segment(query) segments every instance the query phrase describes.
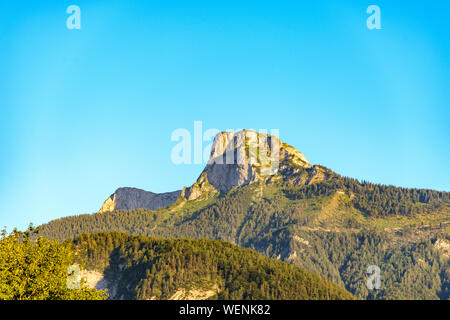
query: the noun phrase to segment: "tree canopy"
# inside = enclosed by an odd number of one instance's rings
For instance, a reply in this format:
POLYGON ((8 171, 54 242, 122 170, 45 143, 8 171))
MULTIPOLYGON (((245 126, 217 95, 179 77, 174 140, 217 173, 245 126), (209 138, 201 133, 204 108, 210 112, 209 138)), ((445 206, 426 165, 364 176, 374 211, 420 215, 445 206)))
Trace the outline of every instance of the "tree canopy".
POLYGON ((4 229, 0 236, 0 300, 102 300, 107 298, 106 292, 87 288, 83 282, 79 284, 79 288, 71 289, 68 280, 72 276, 68 271, 74 260, 74 252, 68 244, 64 244, 41 237, 34 240, 30 239, 32 235, 36 236, 38 230, 31 226, 24 233, 16 230, 9 234, 4 229))

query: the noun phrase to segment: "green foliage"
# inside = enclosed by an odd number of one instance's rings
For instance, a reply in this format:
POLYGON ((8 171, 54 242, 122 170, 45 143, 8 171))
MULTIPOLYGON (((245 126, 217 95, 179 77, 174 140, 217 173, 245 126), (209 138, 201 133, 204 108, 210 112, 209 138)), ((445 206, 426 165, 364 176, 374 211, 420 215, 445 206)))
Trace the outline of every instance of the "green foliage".
POLYGON ((290 244, 290 250, 303 253, 295 258, 294 263, 307 270, 324 276, 332 280, 336 283, 343 284, 346 289, 358 297, 366 299, 448 299, 450 286, 447 276, 450 272, 450 261, 442 256, 434 246, 436 239, 396 246, 392 246, 393 238, 390 234, 365 231, 354 233, 350 232, 296 231, 296 237, 306 240, 309 245, 293 240, 290 244), (366 283, 367 277, 366 270, 371 265, 376 265, 380 267, 382 284, 380 290, 368 290, 366 283))
POLYGON ((99 234, 82 235, 73 242, 78 251, 77 261, 86 265, 86 268, 103 272, 109 283, 116 283, 118 295, 126 299, 167 299, 180 288, 185 288, 200 282, 213 283, 218 286, 217 299, 354 299, 351 295, 343 289, 329 281, 289 264, 268 258, 252 250, 241 248, 225 242, 208 240, 189 240, 173 239, 165 240, 115 233, 103 233, 99 234))
POLYGON ((52 241, 41 237, 33 241, 29 237, 38 232, 31 226, 26 232, 20 232, 15 230, 9 235, 3 230, 0 237, 0 300, 80 300, 107 299, 105 293, 94 289, 89 289, 83 286, 79 289, 69 289, 67 285, 67 280, 70 275, 66 272, 73 260, 73 252, 67 244, 60 244, 56 241, 52 241))
POLYGON ((339 190, 345 192, 353 198, 352 202, 355 208, 361 211, 368 216, 379 217, 383 217, 395 215, 403 215, 410 216, 417 214, 429 213, 441 209, 442 202, 450 202, 450 193, 423 189, 412 189, 389 186, 364 182, 349 178, 337 176, 330 180, 305 186, 297 187, 290 185, 283 190, 286 196, 293 200, 300 199, 307 199, 315 197, 331 195, 339 190))

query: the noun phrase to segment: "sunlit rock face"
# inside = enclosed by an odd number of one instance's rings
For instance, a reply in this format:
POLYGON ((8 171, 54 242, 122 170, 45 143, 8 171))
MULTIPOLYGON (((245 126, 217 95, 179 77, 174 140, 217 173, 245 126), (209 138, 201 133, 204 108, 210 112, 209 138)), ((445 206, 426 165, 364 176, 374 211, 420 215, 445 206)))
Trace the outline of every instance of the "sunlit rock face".
POLYGON ((129 210, 141 208, 147 208, 145 209, 155 210, 162 207, 165 207, 175 202, 181 194, 181 190, 177 191, 159 194, 134 188, 119 188, 105 201, 99 212, 107 212, 117 210, 129 210))
MULTIPOLYGON (((249 184, 277 173, 281 165, 285 165, 287 161, 297 166, 308 168, 312 167, 304 156, 304 155, 291 146, 281 142, 278 137, 271 135, 248 130, 244 130, 237 132, 222 132, 216 135, 211 150, 210 160, 201 175, 197 182, 201 185, 205 185, 205 181, 217 191, 225 192, 230 190, 233 186, 238 187, 249 184)), ((197 190, 188 193, 200 194, 197 186, 197 190)))

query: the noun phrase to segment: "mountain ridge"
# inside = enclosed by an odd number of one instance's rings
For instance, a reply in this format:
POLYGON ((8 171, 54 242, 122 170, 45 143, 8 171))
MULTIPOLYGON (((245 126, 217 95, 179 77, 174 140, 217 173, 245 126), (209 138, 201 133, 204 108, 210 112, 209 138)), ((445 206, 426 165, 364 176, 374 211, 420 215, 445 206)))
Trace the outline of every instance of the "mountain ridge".
POLYGON ((181 194, 181 190, 163 193, 154 193, 152 192, 130 187, 123 187, 117 189, 103 204, 99 212, 100 213, 108 212, 116 210, 130 210, 138 208, 146 208, 151 210, 155 210, 169 205, 176 201, 181 194))
MULTIPOLYGON (((321 167, 311 165, 303 154, 293 147, 283 142, 276 136, 245 129, 237 132, 220 132, 215 137, 211 149, 209 161, 195 183, 189 187, 184 187, 180 190, 156 194, 150 191, 129 187, 120 188, 104 201, 99 213, 117 210, 147 209, 154 210, 171 205, 181 197, 187 200, 195 200, 201 197, 205 197, 222 192, 228 192, 231 188, 244 186, 262 180, 269 180, 281 170, 288 176, 300 168, 312 169, 311 173, 315 175, 321 171, 321 167)), ((314 179, 310 178, 301 182, 307 184, 324 179, 325 175, 314 179)), ((298 180, 293 184, 299 184, 298 180)))

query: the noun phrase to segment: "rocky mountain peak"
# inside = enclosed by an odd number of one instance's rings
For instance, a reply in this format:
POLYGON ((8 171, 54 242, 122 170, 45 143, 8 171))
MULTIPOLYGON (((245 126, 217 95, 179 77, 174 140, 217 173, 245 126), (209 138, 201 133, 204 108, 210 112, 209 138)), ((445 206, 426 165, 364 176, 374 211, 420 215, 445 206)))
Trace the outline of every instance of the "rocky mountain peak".
POLYGON ((217 134, 212 145, 210 159, 208 163, 229 164, 238 164, 249 163, 256 166, 260 165, 263 166, 271 162, 275 164, 283 161, 289 159, 293 160, 297 164, 304 167, 310 167, 310 164, 304 155, 293 147, 281 141, 278 137, 264 133, 260 133, 252 130, 242 130, 238 132, 222 132, 217 134), (226 160, 229 155, 231 160, 221 162, 220 159, 226 160), (237 153, 237 157, 233 157, 233 153, 237 153))
POLYGON ((183 188, 183 190, 159 194, 154 193, 134 188, 118 188, 104 203, 100 212, 106 212, 116 210, 130 210, 140 208, 147 208, 153 210, 173 204, 180 196, 186 200, 193 200, 201 198, 207 198, 212 194, 220 192, 227 192, 233 187, 241 187, 262 180, 266 181, 279 174, 288 177, 293 184, 306 184, 326 178, 321 169, 310 164, 304 155, 293 147, 283 142, 276 136, 249 130, 244 130, 237 132, 222 132, 217 134, 212 145, 209 161, 198 179, 192 186, 183 188), (306 169, 307 175, 298 176, 294 174, 306 169))
POLYGON ((203 191, 211 192, 213 190, 224 192, 229 191, 233 186, 240 187, 277 174, 281 166, 292 165, 305 168, 310 168, 312 167, 304 155, 294 148, 284 143, 276 136, 249 130, 243 130, 238 132, 222 132, 216 135, 211 150, 211 154, 208 163, 196 183, 192 187, 184 189, 183 194, 188 200, 195 199, 201 195, 203 191))

